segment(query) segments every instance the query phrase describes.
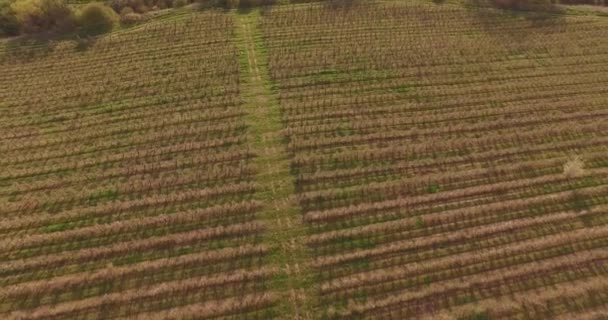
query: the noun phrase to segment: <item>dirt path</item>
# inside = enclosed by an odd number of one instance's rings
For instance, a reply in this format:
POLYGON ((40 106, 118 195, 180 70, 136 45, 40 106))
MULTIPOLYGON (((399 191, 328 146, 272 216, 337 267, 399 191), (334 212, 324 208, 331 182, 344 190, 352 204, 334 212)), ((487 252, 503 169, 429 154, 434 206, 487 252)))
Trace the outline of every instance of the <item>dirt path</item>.
POLYGON ((312 310, 311 286, 312 280, 308 265, 309 260, 308 252, 304 243, 305 229, 299 207, 293 199, 294 191, 294 179, 290 172, 290 164, 286 147, 281 134, 281 116, 277 97, 271 86, 265 54, 261 37, 261 32, 258 28, 259 11, 253 11, 246 14, 234 13, 237 25, 236 30, 237 45, 240 49, 241 61, 242 96, 245 102, 246 120, 250 130, 251 144, 257 155, 256 163, 259 171, 255 178, 259 188, 257 198, 267 204, 260 217, 266 221, 267 230, 264 242, 273 248, 269 263, 277 265, 281 271, 272 284, 273 290, 282 295, 276 310, 279 319, 313 319, 312 310))

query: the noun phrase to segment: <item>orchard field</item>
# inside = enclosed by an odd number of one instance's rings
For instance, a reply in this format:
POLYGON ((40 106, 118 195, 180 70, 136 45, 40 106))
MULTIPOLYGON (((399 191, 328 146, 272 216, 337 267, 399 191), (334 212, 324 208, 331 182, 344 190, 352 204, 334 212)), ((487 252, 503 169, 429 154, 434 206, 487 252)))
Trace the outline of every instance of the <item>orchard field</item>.
POLYGON ((247 11, 185 10, 99 38, 29 43, 0 42, 0 319, 606 319, 608 309, 608 18, 592 15, 511 13, 450 2, 439 6, 431 1, 373 1, 351 6, 328 6, 320 3, 276 6, 247 11))

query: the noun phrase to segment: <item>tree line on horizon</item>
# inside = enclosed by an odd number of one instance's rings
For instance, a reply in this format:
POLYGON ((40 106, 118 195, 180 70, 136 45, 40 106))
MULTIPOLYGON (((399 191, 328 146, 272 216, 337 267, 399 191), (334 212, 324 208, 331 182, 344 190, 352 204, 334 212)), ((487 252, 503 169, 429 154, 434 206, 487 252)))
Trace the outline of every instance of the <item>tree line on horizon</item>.
MULTIPOLYGON (((232 9, 292 3, 325 2, 329 7, 338 8, 360 4, 362 0, 110 0, 106 3, 92 2, 86 5, 81 10, 76 10, 63 0, 0 0, 0 36, 14 36, 22 34, 36 34, 45 33, 54 34, 78 31, 80 35, 95 35, 108 32, 115 28, 120 22, 128 24, 145 20, 144 14, 150 11, 162 9, 182 7, 192 2, 198 2, 207 7, 220 7, 232 9)), ((487 6, 505 10, 530 11, 558 11, 557 4, 580 4, 608 6, 608 0, 469 0, 472 5, 487 6)), ((448 0, 431 0, 439 5, 448 0)))

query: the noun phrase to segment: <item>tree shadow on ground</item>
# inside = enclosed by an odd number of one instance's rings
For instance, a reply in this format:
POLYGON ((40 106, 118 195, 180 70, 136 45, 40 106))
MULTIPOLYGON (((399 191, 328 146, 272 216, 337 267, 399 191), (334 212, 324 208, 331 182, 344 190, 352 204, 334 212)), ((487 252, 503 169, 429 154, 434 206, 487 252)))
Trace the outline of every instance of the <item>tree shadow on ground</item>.
POLYGON ((65 35, 49 34, 27 35, 17 37, 9 39, 5 42, 4 49, 0 54, 0 61, 10 60, 12 61, 27 62, 46 57, 53 53, 61 42, 68 41, 73 41, 75 50, 79 52, 86 51, 94 45, 97 39, 96 37, 80 35, 77 32, 65 35))
POLYGON ((557 7, 550 4, 541 6, 520 8, 516 10, 512 9, 497 8, 493 5, 491 0, 467 0, 466 6, 473 17, 479 24, 483 31, 495 37, 502 38, 506 41, 524 41, 534 34, 534 31, 564 23, 565 14, 557 7), (501 28, 497 27, 506 22, 515 25, 523 28, 501 28))
POLYGON ((6 41, 3 53, 2 59, 9 59, 27 62, 36 59, 47 56, 55 50, 56 42, 54 39, 48 37, 32 36, 22 36, 13 38, 6 41))
POLYGON ((88 36, 78 36, 75 38, 76 44, 76 48, 75 46, 76 51, 81 52, 87 51, 89 49, 96 43, 97 39, 96 37, 88 36))

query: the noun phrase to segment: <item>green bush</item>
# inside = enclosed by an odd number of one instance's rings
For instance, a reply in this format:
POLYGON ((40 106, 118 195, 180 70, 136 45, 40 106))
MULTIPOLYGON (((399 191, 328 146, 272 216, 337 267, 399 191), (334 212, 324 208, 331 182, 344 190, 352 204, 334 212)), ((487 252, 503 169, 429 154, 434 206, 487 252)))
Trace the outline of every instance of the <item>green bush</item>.
POLYGON ((173 7, 176 8, 180 8, 186 6, 188 4, 188 0, 174 0, 172 4, 173 7))
POLYGON ((79 23, 83 32, 89 35, 95 35, 105 33, 111 31, 119 22, 119 15, 111 8, 100 3, 93 2, 86 5, 79 14, 79 23))
POLYGON ((230 9, 234 9, 239 7, 240 5, 240 0, 225 0, 225 7, 230 9))
POLYGON ((69 6, 62 0, 18 0, 11 5, 11 7, 20 26, 21 31, 25 33, 54 32, 64 32, 72 30, 76 24, 75 15, 69 6))
POLYGON ((0 0, 0 36, 5 35, 10 35, 8 36, 17 35, 19 32, 20 26, 14 12, 11 7, 12 1, 4 0, 0 0))

